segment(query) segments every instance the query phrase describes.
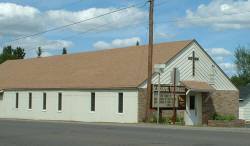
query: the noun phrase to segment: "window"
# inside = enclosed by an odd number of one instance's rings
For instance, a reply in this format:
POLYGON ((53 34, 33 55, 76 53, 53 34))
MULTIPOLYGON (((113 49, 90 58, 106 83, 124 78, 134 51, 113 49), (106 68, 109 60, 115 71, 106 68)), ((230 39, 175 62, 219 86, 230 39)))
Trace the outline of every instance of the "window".
POLYGON ((19 95, 20 94, 16 93, 16 108, 18 108, 19 102, 19 95))
POLYGON ((123 93, 119 93, 118 102, 118 113, 123 113, 123 93))
POLYGON ((195 108, 195 96, 190 96, 190 110, 194 110, 195 108))
POLYGON ((179 94, 175 95, 178 97, 178 109, 183 110, 187 109, 186 108, 186 95, 177 95, 179 94))
POLYGON ((61 111, 62 109, 62 93, 58 93, 58 111, 61 111))
POLYGON ((95 111, 95 93, 93 91, 91 94, 91 111, 95 111))
POLYGON ((46 110, 46 93, 43 93, 43 110, 46 110))
POLYGON ((32 93, 29 93, 29 107, 27 108, 32 109, 32 93))

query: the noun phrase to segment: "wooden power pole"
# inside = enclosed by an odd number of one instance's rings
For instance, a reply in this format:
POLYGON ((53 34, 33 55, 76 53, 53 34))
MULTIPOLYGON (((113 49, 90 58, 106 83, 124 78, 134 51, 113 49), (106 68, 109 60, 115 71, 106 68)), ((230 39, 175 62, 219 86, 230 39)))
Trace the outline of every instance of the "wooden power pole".
POLYGON ((152 93, 151 95, 152 89, 150 88, 152 88, 151 84, 152 76, 152 61, 153 55, 152 57, 153 53, 153 12, 154 4, 154 0, 149 0, 150 4, 149 17, 149 37, 148 54, 148 72, 147 85, 147 89, 146 106, 146 112, 145 119, 148 123, 149 119, 149 114, 151 106, 151 101, 152 93))

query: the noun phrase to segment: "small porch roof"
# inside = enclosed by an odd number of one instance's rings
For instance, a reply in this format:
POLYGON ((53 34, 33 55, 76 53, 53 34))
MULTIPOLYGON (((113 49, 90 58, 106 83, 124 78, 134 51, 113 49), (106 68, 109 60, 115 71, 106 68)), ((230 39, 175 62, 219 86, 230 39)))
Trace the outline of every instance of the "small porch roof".
POLYGON ((216 90, 214 87, 205 82, 195 81, 180 81, 181 83, 182 84, 187 88, 192 91, 201 92, 212 92, 216 90))

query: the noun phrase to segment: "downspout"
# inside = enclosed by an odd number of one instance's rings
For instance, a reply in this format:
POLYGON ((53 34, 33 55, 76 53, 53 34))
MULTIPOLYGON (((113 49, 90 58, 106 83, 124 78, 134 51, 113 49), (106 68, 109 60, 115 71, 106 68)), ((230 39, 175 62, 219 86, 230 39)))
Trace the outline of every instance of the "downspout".
MULTIPOLYGON (((187 110, 187 97, 191 90, 192 89, 188 89, 186 93, 186 107, 185 111, 186 115, 188 115, 189 118, 190 116, 190 115, 187 110)), ((184 113, 184 119, 185 123, 187 119, 185 117, 186 117, 184 113)))
POLYGON ((188 89, 188 92, 187 90, 186 95, 188 95, 191 90, 192 89, 188 89))

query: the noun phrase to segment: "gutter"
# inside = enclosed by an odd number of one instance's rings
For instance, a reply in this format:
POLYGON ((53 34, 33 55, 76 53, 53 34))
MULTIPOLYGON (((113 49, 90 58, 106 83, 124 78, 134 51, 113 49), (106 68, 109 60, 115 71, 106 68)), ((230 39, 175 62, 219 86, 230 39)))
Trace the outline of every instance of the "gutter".
POLYGON ((186 95, 190 94, 188 93, 192 91, 193 92, 205 92, 212 93, 216 91, 217 90, 213 90, 199 89, 190 89, 190 87, 186 93, 186 95))

